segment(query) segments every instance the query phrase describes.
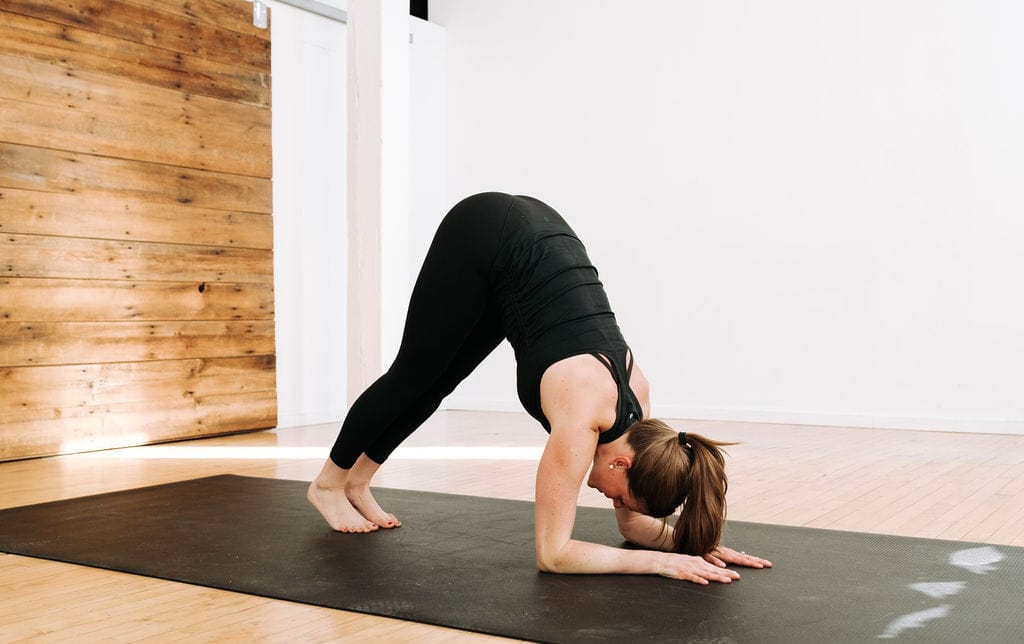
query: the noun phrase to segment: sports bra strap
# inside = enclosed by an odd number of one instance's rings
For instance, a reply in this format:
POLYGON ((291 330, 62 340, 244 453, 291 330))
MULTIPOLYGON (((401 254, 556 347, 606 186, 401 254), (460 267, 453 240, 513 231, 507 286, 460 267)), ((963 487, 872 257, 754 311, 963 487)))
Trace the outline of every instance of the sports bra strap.
POLYGON ((626 358, 625 378, 623 379, 616 363, 603 353, 596 352, 592 352, 591 355, 599 360, 610 372, 616 384, 621 386, 624 384, 628 388, 634 363, 632 352, 627 349, 626 358))
POLYGON ((591 355, 598 359, 609 370, 618 389, 618 398, 616 408, 616 417, 613 426, 601 433, 598 440, 601 444, 611 442, 622 436, 633 423, 643 419, 642 409, 629 384, 634 363, 632 353, 627 347, 625 372, 624 376, 618 364, 608 356, 593 351, 591 355))

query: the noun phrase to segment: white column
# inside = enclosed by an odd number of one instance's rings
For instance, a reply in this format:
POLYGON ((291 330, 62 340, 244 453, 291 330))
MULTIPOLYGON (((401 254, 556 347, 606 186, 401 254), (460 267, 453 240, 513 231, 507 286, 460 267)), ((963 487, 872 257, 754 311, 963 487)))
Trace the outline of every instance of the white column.
POLYGON ((348 214, 349 222, 348 391, 350 403, 382 372, 384 362, 390 362, 398 346, 408 297, 409 141, 409 31, 408 4, 397 0, 348 0, 348 214))

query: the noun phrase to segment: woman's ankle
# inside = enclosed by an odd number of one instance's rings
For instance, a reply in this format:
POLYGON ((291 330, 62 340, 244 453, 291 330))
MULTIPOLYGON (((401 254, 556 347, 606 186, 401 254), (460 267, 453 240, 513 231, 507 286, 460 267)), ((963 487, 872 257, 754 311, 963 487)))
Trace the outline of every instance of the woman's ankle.
POLYGON ((336 489, 345 488, 348 483, 350 470, 341 468, 328 458, 314 482, 318 487, 326 489, 336 489))

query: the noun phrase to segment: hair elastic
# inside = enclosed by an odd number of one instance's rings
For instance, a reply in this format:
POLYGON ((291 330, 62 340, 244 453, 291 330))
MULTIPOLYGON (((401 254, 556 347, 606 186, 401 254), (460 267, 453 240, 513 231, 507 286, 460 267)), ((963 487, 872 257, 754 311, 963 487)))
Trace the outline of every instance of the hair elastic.
POLYGON ((692 449, 691 443, 687 442, 686 432, 679 432, 678 436, 679 444, 687 449, 692 449))

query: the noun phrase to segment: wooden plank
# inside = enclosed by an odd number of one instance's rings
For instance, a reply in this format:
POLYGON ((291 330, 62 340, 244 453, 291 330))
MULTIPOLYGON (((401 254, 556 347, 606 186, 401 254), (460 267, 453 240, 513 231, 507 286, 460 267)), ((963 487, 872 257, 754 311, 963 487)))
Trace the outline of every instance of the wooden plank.
POLYGON ((268 320, 273 318, 273 288, 271 284, 205 284, 203 290, 195 282, 130 282, 17 278, 0 278, 0 322, 75 322, 193 320, 268 320))
POLYGON ((66 415, 71 408, 166 400, 193 399, 217 395, 275 390, 275 360, 273 354, 240 358, 213 358, 112 363, 87 365, 13 367, 0 369, 0 416, 7 422, 66 415))
POLYGON ((273 254, 268 250, 200 246, 196 245, 102 240, 34 235, 6 234, 0 236, 0 254, 4 274, 9 277, 121 280, 220 282, 273 284, 273 254))
POLYGON ((0 24, 0 52, 10 55, 40 60, 64 72, 96 72, 164 88, 265 107, 271 104, 270 70, 254 70, 214 61, 201 56, 191 56, 159 49, 75 27, 54 23, 6 12, 0 24))
POLYGON ((190 398, 77 407, 52 411, 45 418, 37 415, 5 421, 0 427, 0 461, 21 458, 130 446, 163 441, 209 436, 274 427, 276 423, 276 394, 272 390, 190 398))
POLYGON ((38 61, 0 54, 0 140, 14 143, 267 178, 272 175, 271 130, 271 110, 129 82, 124 79, 87 72, 72 74, 38 61))
POLYGON ((28 323, 0 322, 0 366, 23 366, 77 364, 265 355, 275 354, 274 323, 271 319, 251 321, 109 322, 38 322, 28 323))
MULTIPOLYGON (((269 72, 270 68, 270 40, 224 29, 208 23, 155 10, 150 7, 106 0, 74 0, 66 2, 40 2, 36 0, 0 0, 0 10, 120 38, 152 48, 201 57, 232 65, 269 72)), ((236 4, 239 15, 252 9, 240 2, 236 4)))
POLYGON ((270 34, 251 25, 251 5, 237 0, 68 0, 64 2, 0 0, 0 366, 0 402, 0 460, 273 427, 276 423, 273 293, 270 77, 270 34))
MULTIPOLYGON (((127 107, 122 110, 94 113, 68 108, 37 105, 0 98, 0 139, 9 142, 176 166, 270 178, 272 169, 269 130, 269 124, 250 123, 244 127, 226 120, 219 131, 217 119, 205 118, 200 128, 191 127, 198 122, 190 120, 189 111, 183 108, 177 115, 156 109, 148 116, 142 107, 127 107)), ((246 106, 251 111, 263 113, 263 109, 246 106)))
MULTIPOLYGON (((270 40, 270 28, 262 29, 253 25, 251 3, 243 3, 238 0, 149 0, 145 2, 129 0, 134 4, 156 8, 164 12, 207 23, 260 39, 270 40)), ((268 8, 268 26, 272 13, 268 8)))
POLYGON ((205 209, 182 204, 156 204, 138 199, 89 194, 58 194, 0 187, 0 233, 15 233, 174 243, 185 240, 198 245, 262 249, 271 250, 273 242, 273 224, 270 215, 205 209))
POLYGON ((183 168, 168 165, 118 159, 0 142, 0 187, 137 200, 155 204, 186 204, 201 208, 269 214, 272 210, 272 185, 269 179, 183 168))

